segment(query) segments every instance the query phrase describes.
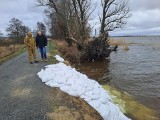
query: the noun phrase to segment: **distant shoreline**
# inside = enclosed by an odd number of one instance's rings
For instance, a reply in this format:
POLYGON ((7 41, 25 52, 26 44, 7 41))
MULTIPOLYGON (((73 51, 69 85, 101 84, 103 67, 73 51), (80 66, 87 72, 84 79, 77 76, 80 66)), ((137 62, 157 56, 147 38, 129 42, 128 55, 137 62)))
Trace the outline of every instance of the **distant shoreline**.
POLYGON ((112 37, 160 37, 160 35, 144 35, 138 36, 140 35, 135 35, 131 36, 133 35, 129 35, 127 36, 109 36, 112 37))
MULTIPOLYGON (((112 37, 160 37, 160 35, 130 35, 124 36, 126 35, 122 36, 124 35, 120 36, 109 36, 112 37)), ((0 40, 9 39, 9 37, 2 37, 2 39, 0 39, 0 40)), ((91 36, 94 37, 96 36, 91 36)))

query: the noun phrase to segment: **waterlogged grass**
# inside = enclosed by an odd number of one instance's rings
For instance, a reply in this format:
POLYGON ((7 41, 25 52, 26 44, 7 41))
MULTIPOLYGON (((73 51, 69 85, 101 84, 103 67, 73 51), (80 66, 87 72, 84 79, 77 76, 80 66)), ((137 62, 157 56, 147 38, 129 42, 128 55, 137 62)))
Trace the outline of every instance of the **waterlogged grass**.
POLYGON ((134 100, 131 96, 126 93, 123 93, 118 91, 114 88, 111 88, 113 87, 107 85, 103 85, 103 88, 107 90, 112 97, 114 103, 118 105, 123 113, 129 116, 131 119, 136 120, 159 120, 157 116, 156 118, 156 113, 152 110, 141 104, 134 100))
POLYGON ((129 50, 129 45, 127 41, 125 40, 123 40, 119 39, 121 40, 115 40, 110 38, 108 42, 110 44, 108 45, 115 46, 117 45, 119 47, 123 47, 124 50, 129 50))

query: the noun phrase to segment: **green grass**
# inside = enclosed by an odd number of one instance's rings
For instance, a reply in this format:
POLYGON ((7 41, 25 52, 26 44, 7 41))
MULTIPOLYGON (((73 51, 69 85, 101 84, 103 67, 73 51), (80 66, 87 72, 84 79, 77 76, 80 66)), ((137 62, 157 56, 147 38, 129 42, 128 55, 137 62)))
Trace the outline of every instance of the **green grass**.
POLYGON ((18 56, 26 51, 26 48, 23 48, 18 51, 10 55, 0 59, 0 64, 4 63, 4 62, 17 56, 18 56))
POLYGON ((52 56, 54 56, 58 54, 58 51, 54 40, 50 40, 49 43, 49 52, 50 56, 48 58, 48 62, 51 64, 55 64, 59 62, 52 56))

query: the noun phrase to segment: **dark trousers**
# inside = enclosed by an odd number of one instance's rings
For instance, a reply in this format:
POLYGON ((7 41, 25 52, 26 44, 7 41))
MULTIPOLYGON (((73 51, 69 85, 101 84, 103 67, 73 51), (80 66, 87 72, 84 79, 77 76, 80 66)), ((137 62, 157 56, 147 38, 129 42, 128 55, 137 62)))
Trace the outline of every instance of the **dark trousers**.
POLYGON ((39 48, 41 55, 42 60, 43 59, 47 59, 46 48, 47 47, 43 47, 39 48))

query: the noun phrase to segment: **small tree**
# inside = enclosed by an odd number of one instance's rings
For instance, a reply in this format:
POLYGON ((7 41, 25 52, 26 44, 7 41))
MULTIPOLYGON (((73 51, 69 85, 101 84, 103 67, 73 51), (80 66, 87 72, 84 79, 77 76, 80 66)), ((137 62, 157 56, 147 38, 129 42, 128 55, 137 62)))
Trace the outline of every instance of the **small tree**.
POLYGON ((9 22, 10 23, 6 30, 11 36, 12 34, 12 37, 17 37, 18 38, 20 34, 20 32, 22 25, 22 21, 20 21, 20 20, 16 18, 12 18, 9 22))
POLYGON ((128 5, 128 1, 124 0, 101 0, 102 7, 103 9, 102 16, 100 16, 101 29, 100 30, 100 36, 101 36, 105 37, 104 36, 108 37, 108 32, 111 31, 112 31, 118 28, 122 28, 127 22, 126 22, 129 17, 131 16, 130 11, 130 9, 128 5))
POLYGON ((40 31, 44 33, 45 35, 46 33, 46 26, 41 22, 37 22, 37 31, 40 31))
POLYGON ((19 40, 22 36, 23 38, 29 30, 29 28, 27 26, 23 25, 23 22, 16 18, 12 18, 9 22, 10 23, 7 28, 6 31, 7 31, 9 36, 17 40, 17 44, 19 40))
POLYGON ((33 31, 32 32, 34 37, 36 37, 37 33, 38 33, 37 29, 33 29, 33 31))
POLYGON ((24 37, 26 34, 27 33, 30 31, 30 28, 26 26, 23 25, 22 27, 21 25, 20 36, 24 37))
POLYGON ((3 38, 3 34, 0 30, 0 40, 4 39, 3 38))

